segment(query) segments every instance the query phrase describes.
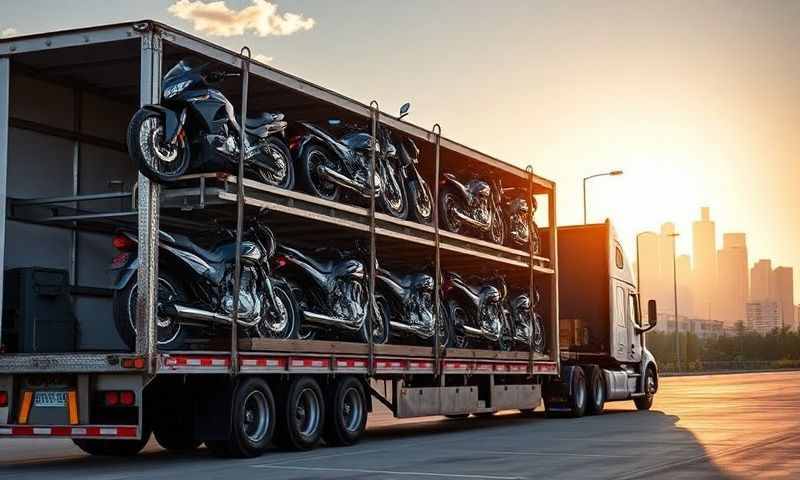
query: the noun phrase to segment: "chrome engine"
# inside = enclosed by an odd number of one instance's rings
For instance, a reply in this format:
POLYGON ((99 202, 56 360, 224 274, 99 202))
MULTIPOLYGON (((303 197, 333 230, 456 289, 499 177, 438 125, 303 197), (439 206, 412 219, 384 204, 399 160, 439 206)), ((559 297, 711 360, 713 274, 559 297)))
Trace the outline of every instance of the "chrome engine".
MULTIPOLYGON (((262 309, 262 300, 263 292, 259 291, 258 279, 255 268, 245 266, 242 270, 241 276, 238 315, 239 319, 244 321, 259 319, 262 309)), ((234 310, 234 296, 233 298, 234 286, 233 270, 232 266, 227 274, 225 285, 225 293, 221 301, 221 307, 223 312, 228 315, 232 314, 234 310)))

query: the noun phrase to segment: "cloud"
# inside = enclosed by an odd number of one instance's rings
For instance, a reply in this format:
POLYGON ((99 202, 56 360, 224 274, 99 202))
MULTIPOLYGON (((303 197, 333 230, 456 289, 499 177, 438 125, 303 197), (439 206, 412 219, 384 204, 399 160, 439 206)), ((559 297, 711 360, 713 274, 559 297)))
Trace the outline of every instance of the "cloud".
POLYGON ((273 61, 273 57, 262 54, 256 54, 251 58, 256 61, 266 64, 267 64, 273 61))
POLYGON ((278 6, 265 0, 251 0, 252 4, 240 10, 232 9, 227 6, 225 0, 206 2, 202 0, 178 0, 168 8, 168 12, 181 19, 192 21, 194 30, 214 36, 235 36, 250 32, 254 33, 262 37, 273 35, 280 36, 290 35, 302 30, 307 31, 314 27, 315 20, 296 13, 278 13, 278 6))
POLYGON ((3 38, 15 36, 18 32, 15 28, 10 27, 0 30, 0 38, 3 38))

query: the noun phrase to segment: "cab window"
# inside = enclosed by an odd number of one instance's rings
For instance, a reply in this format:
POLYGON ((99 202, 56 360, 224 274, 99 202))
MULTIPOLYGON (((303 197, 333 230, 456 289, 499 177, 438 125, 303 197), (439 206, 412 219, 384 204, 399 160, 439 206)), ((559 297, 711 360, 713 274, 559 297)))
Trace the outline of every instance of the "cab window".
POLYGON ((641 317, 638 306, 637 296, 634 294, 628 294, 628 312, 629 318, 633 324, 641 326, 641 317))

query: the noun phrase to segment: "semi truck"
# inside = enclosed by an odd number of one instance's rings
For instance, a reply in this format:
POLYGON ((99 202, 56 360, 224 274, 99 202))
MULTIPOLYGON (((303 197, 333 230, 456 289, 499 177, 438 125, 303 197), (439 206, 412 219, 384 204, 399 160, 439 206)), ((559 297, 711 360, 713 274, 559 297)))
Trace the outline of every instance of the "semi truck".
POLYGON ((204 444, 217 454, 244 457, 261 455, 272 443, 307 450, 321 442, 349 446, 363 435, 368 413, 380 402, 397 417, 488 415, 511 408, 529 415, 543 403, 548 414, 574 416, 602 413, 606 401, 633 400, 639 409, 649 409, 658 387, 658 365, 646 348, 645 333, 656 325, 655 302, 649 301, 646 324, 631 269, 610 223, 557 228, 556 183, 443 137, 440 125, 425 129, 351 99, 161 23, 147 20, 0 39, 0 263, 3 267, 0 370, 0 438, 70 438, 85 452, 98 455, 133 455, 153 436, 165 449, 186 451, 204 444), (219 223, 264 213, 279 241, 345 247, 364 239, 383 266, 431 265, 438 285, 444 269, 468 273, 500 272, 511 285, 542 295, 537 311, 544 318, 545 352, 454 348, 330 340, 241 338, 234 328, 221 328, 215 338, 197 338, 184 350, 161 351, 156 341, 159 230, 213 236, 219 223), (162 186, 137 173, 124 142, 128 121, 139 106, 160 102, 162 71, 191 54, 221 67, 249 72, 243 79, 225 79, 221 87, 234 103, 245 101, 251 110, 284 112, 288 118, 314 122, 333 117, 382 125, 414 139, 420 149, 420 172, 432 186, 447 171, 473 172, 525 190, 538 201, 539 250, 507 247, 379 213, 373 208, 330 201, 226 173, 194 173, 162 186), (128 349, 113 327, 113 290, 107 266, 116 255, 114 235, 120 227, 138 230, 138 284, 135 350, 128 349))

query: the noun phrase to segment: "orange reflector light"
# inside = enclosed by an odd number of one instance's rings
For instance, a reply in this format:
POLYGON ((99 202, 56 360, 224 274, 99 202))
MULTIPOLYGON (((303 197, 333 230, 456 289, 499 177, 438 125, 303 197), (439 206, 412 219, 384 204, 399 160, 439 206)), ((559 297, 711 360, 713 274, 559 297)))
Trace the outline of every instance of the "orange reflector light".
POLYGON ((19 413, 18 420, 18 424, 27 424, 32 404, 33 392, 29 390, 22 392, 22 401, 19 413))
POLYGON ((69 425, 76 425, 79 423, 78 412, 78 406, 77 395, 75 391, 68 391, 67 394, 67 402, 69 417, 69 425))

